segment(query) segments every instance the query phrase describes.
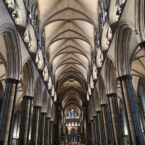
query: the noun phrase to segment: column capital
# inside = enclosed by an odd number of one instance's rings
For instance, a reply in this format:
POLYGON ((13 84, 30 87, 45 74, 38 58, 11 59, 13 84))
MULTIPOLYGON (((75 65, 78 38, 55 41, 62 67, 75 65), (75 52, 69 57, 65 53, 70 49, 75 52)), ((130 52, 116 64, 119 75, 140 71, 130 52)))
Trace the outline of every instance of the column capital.
POLYGON ((106 104, 102 104, 99 106, 103 107, 109 105, 107 103, 106 104))
POLYGON ((9 78, 8 78, 4 81, 7 83, 13 83, 17 84, 21 81, 15 79, 9 78))
POLYGON ((50 120, 50 116, 49 118, 46 114, 46 119, 50 120))
POLYGON ((50 121, 50 122, 53 126, 55 123, 55 122, 51 120, 50 121))
POLYGON ((108 97, 117 97, 117 93, 112 93, 110 94, 105 95, 108 97))
POLYGON ((46 118, 48 119, 52 119, 51 118, 50 116, 46 114, 46 118))
POLYGON ((28 100, 31 99, 29 100, 33 99, 33 96, 23 96, 23 99, 26 99, 28 100))
POLYGON ((41 112, 42 115, 47 115, 47 112, 41 112))
POLYGON ((32 108, 37 109, 41 109, 41 106, 35 106, 32 108))
POLYGON ((101 113, 101 110, 95 112, 98 113, 96 114, 101 113))
POLYGON ((129 79, 127 80, 132 80, 132 76, 130 75, 125 75, 117 78, 119 79, 117 80, 124 80, 129 79))
POLYGON ((96 119, 96 116, 93 116, 93 120, 96 119))
POLYGON ((92 116, 94 117, 92 118, 96 117, 96 115, 94 112, 92 116))
POLYGON ((91 119, 90 122, 93 122, 94 120, 94 116, 92 121, 91 119))

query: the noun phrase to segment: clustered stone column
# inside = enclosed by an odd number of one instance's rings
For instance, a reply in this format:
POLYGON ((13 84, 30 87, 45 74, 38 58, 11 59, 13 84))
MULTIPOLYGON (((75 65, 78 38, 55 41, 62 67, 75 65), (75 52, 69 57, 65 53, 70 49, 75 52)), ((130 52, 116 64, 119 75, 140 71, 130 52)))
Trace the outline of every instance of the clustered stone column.
POLYGON ((38 136, 39 122, 40 111, 41 107, 39 106, 34 106, 33 111, 33 116, 32 120, 33 124, 32 125, 31 140, 31 145, 37 145, 38 143, 38 136))
MULTIPOLYGON (((91 137, 91 142, 89 142, 93 145, 124 145, 123 134, 123 130, 122 117, 119 111, 118 103, 117 98, 117 94, 115 93, 111 93, 113 94, 107 94, 108 102, 108 104, 102 104, 100 110, 96 112, 96 116, 93 117, 93 120, 90 120, 90 124, 91 132, 90 131, 91 137)), ((127 122, 129 129, 129 133, 131 140, 131 145, 145 145, 143 135, 141 128, 140 121, 139 110, 135 96, 132 83, 131 76, 127 75, 119 78, 121 86, 122 95, 123 97, 123 101, 125 105, 125 109, 127 116, 127 122)))
POLYGON ((106 109, 105 108, 107 107, 106 104, 102 104, 104 105, 101 105, 102 112, 104 124, 105 138, 106 145, 108 145, 108 135, 107 122, 106 113, 106 109))
POLYGON ((102 145, 103 145, 104 140, 103 142, 104 138, 104 134, 103 133, 104 131, 102 127, 103 127, 102 120, 101 116, 102 118, 101 114, 102 116, 101 111, 98 111, 97 114, 97 119, 99 131, 99 138, 100 136, 99 140, 99 144, 102 145))
POLYGON ((14 130, 16 130, 13 128, 20 125, 19 137, 18 141, 18 145, 29 145, 27 144, 36 145, 49 145, 54 143, 53 132, 54 120, 53 122, 52 120, 50 124, 50 115, 48 118, 47 116, 47 112, 40 112, 42 107, 38 106, 34 106, 33 111, 33 115, 32 117, 32 112, 33 96, 23 96, 23 100, 22 101, 20 117, 19 121, 17 121, 17 116, 14 117, 14 113, 16 98, 17 88, 19 81, 14 79, 6 79, 5 91, 4 93, 3 100, 1 108, 0 117, 0 145, 10 145, 14 130), (30 136, 28 135, 31 135, 31 143, 30 141, 29 143, 30 136), (30 126, 31 128, 32 126, 32 131, 31 131, 30 126))
POLYGON ((94 144, 96 145, 97 143, 97 131, 96 120, 96 116, 93 117, 93 121, 94 133, 94 144))
POLYGON ((45 143, 46 145, 50 145, 50 118, 48 117, 46 117, 46 122, 45 135, 45 143))
POLYGON ((121 124, 119 116, 119 112, 117 98, 117 94, 109 94, 108 97, 110 110, 111 114, 113 129, 115 144, 118 145, 123 145, 123 136, 121 124))
POLYGON ((102 142, 102 145, 106 145, 106 141, 105 130, 104 126, 103 115, 102 111, 100 111, 99 116, 100 123, 101 129, 101 134, 102 140, 101 138, 102 142))
POLYGON ((54 141, 54 135, 53 137, 54 132, 53 128, 54 130, 54 125, 52 121, 50 123, 50 145, 53 145, 54 141))
POLYGON ((129 130, 131 137, 132 145, 143 145, 145 144, 144 142, 143 135, 141 129, 140 121, 139 112, 135 96, 133 87, 132 82, 132 77, 129 75, 125 75, 127 76, 123 76, 119 78, 121 85, 122 93, 125 105, 128 121, 129 126, 129 130))
POLYGON ((104 109, 105 114, 106 118, 106 122, 108 135, 108 144, 113 144, 114 142, 113 129, 111 117, 110 109, 108 104, 105 104, 104 109))
POLYGON ((94 127, 93 120, 90 121, 91 129, 91 144, 94 145, 95 145, 95 138, 94 127))
POLYGON ((100 129, 98 121, 98 117, 97 115, 94 121, 97 123, 95 123, 96 133, 96 145, 99 145, 100 143, 99 144, 100 140, 100 131, 99 133, 100 129))
POLYGON ((33 97, 31 96, 24 96, 23 99, 22 104, 21 119, 20 129, 19 140, 19 145, 27 145, 29 140, 29 130, 30 124, 29 126, 31 117, 32 100, 33 97))
POLYGON ((110 145, 110 144, 114 145, 114 141, 112 128, 112 124, 110 116, 110 112, 109 109, 108 104, 104 104, 102 105, 101 106, 101 110, 96 112, 96 117, 94 117, 94 123, 95 143, 97 145, 110 145))
POLYGON ((19 81, 14 79, 6 79, 6 83, 4 95, 3 100, 0 116, 0 144, 4 145, 8 145, 10 141, 12 125, 13 116, 14 112, 15 104, 16 97, 17 87, 19 81))
POLYGON ((41 112, 39 126, 39 134, 38 141, 38 145, 44 145, 45 139, 44 141, 45 137, 45 133, 46 119, 46 113, 42 112, 41 112))
MULTIPOLYGON (((91 137, 91 125, 88 118, 87 119, 87 138, 88 136, 87 144, 92 144, 91 137)), ((88 115, 88 114, 87 113, 87 115, 88 115)))

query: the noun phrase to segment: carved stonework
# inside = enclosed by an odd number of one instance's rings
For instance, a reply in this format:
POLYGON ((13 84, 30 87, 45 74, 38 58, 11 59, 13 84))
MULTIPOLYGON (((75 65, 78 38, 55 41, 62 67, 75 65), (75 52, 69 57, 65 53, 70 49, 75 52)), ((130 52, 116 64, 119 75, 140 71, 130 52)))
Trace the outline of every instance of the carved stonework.
POLYGON ((43 70, 44 66, 44 60, 43 55, 41 49, 38 49, 36 56, 36 60, 35 61, 37 65, 37 67, 39 70, 43 70))
POLYGON ((51 92, 51 96, 54 97, 55 93, 54 85, 53 84, 51 92))
POLYGON ((14 0, 6 0, 4 1, 8 4, 8 8, 14 9, 15 4, 14 0))
POLYGON ((109 14, 109 18, 110 24, 112 24, 118 21, 121 13, 122 12, 121 7, 125 2, 127 0, 118 0, 120 1, 116 0, 110 0, 109 14))
POLYGON ((8 8, 9 8, 13 9, 12 16, 16 24, 23 27, 26 27, 27 21, 27 14, 26 9, 24 3, 24 1, 22 0, 14 0, 16 1, 12 0, 6 0, 7 5, 8 3, 8 8))
POLYGON ((94 84, 92 75, 91 74, 90 81, 90 88, 93 89, 94 89, 94 84))
POLYGON ((100 48, 97 48, 96 62, 97 68, 101 68, 103 63, 103 56, 102 52, 100 48))
POLYGON ((97 69, 95 64, 93 64, 93 80, 97 80, 97 69))
POLYGON ((119 19, 119 15, 121 12, 120 6, 116 3, 119 1, 115 0, 110 0, 109 14, 109 18, 110 24, 112 24, 118 21, 119 19))
POLYGON ((101 11, 101 23, 103 24, 104 23, 106 19, 107 13, 104 8, 104 4, 105 3, 101 2, 101 7, 100 5, 101 11))
POLYGON ((38 15, 39 11, 38 9, 39 8, 35 9, 35 11, 32 18, 31 17, 32 23, 35 27, 36 27, 38 19, 38 15))
POLYGON ((48 68, 46 64, 43 70, 43 75, 44 81, 48 81, 49 79, 48 68))
POLYGON ((28 24, 24 33, 24 42, 28 43, 28 48, 30 52, 35 53, 37 52, 37 42, 34 30, 31 24, 28 24))
POLYGON ((112 31, 108 23, 106 22, 103 27, 101 39, 101 43, 102 51, 104 51, 108 50, 110 43, 109 41, 112 39, 112 31))
POLYGON ((88 91, 89 95, 93 94, 91 92, 90 84, 88 84, 88 91))
POLYGON ((51 77, 49 77, 48 86, 48 90, 51 90, 52 88, 52 82, 51 77))
POLYGON ((36 1, 37 0, 33 1, 35 0, 32 0, 31 4, 29 8, 29 13, 30 11, 29 17, 31 20, 32 25, 35 27, 37 26, 38 17, 39 13, 38 4, 36 1))
POLYGON ((124 5, 126 1, 127 0, 119 0, 120 6, 124 5))
POLYGON ((89 101, 89 93, 87 91, 87 101, 89 101))
POLYGON ((55 92, 54 98, 54 102, 57 102, 57 93, 55 92))

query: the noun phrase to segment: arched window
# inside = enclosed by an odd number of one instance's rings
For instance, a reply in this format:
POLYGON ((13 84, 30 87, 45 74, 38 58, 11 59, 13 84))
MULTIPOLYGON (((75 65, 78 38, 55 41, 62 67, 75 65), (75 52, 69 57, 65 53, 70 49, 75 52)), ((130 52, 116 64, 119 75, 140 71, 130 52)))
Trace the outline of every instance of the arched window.
POLYGON ((71 109, 68 113, 68 118, 70 119, 77 118, 78 115, 77 114, 74 109, 71 109))

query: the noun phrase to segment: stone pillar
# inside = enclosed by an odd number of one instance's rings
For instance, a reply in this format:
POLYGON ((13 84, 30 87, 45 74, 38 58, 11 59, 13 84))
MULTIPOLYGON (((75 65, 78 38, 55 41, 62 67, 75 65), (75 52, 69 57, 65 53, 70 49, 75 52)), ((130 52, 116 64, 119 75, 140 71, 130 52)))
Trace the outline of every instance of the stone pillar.
POLYGON ((102 145, 106 145, 106 139, 105 132, 104 123, 102 110, 99 114, 100 122, 101 129, 102 139, 102 145))
POLYGON ((50 145, 50 118, 47 118, 46 116, 46 122, 45 135, 45 145, 50 145))
MULTIPOLYGON (((58 145, 58 136, 59 138, 58 133, 58 126, 56 125, 59 125, 55 123, 54 126, 54 145, 58 145)), ((65 139, 64 137, 64 142, 66 145, 65 139)), ((66 136, 66 135, 65 134, 65 136, 66 136)))
POLYGON ((102 113, 104 124, 104 128, 106 141, 106 145, 111 144, 114 142, 113 136, 112 123, 110 114, 109 105, 107 104, 103 104, 102 106, 101 104, 102 113))
POLYGON ((97 113, 97 119, 98 125, 99 137, 99 145, 102 145, 102 136, 101 129, 100 118, 100 114, 99 116, 100 112, 99 110, 97 113))
MULTIPOLYGON (((87 136, 88 140, 87 144, 90 145, 91 145, 91 125, 90 121, 87 120, 87 136)), ((81 139, 81 138, 80 137, 80 139, 81 139)))
POLYGON ((38 136, 39 122, 40 111, 41 107, 39 106, 34 106, 33 111, 32 125, 31 140, 31 145, 37 145, 38 143, 38 136))
POLYGON ((95 138, 94 125, 93 120, 90 121, 91 127, 91 145, 95 145, 95 141, 94 143, 95 138))
POLYGON ((143 135, 141 129, 140 121, 139 112, 135 96, 133 87, 132 82, 132 77, 129 75, 125 75, 127 76, 120 77, 119 79, 121 83, 120 82, 121 86, 122 94, 125 104, 126 111, 128 120, 129 128, 129 129, 131 136, 132 145, 143 145, 145 144, 144 142, 143 135))
POLYGON ((64 113, 63 115, 63 135, 66 136, 66 119, 65 121, 64 113))
POLYGON ((84 133, 83 125, 83 121, 81 119, 80 126, 80 132, 82 136, 84 133))
POLYGON ((109 94, 108 97, 109 103, 111 114, 113 129, 115 144, 117 145, 121 145, 125 144, 123 142, 123 138, 122 129, 119 116, 119 112, 117 99, 117 95, 115 94, 109 94))
POLYGON ((106 145, 105 139, 104 126, 103 122, 102 113, 103 112, 99 111, 97 112, 98 124, 99 131, 100 141, 99 139, 100 143, 99 145, 106 145))
POLYGON ((108 137, 108 144, 113 144, 114 142, 113 129, 111 117, 110 109, 108 104, 107 104, 104 109, 106 114, 106 118, 107 122, 105 123, 107 123, 108 137))
POLYGON ((29 127, 31 115, 32 99, 34 97, 30 96, 24 96, 23 99, 22 104, 21 119, 20 128, 19 141, 19 145, 27 145, 29 140, 29 127))
POLYGON ((145 119, 143 109, 144 108, 140 105, 142 104, 139 104, 139 108, 140 114, 141 119, 144 132, 145 135, 145 119))
POLYGON ((84 115, 83 123, 84 129, 84 137, 85 141, 84 144, 87 144, 87 126, 85 125, 87 125, 86 121, 87 123, 86 118, 86 111, 87 110, 83 111, 84 115))
POLYGON ((95 115, 93 120, 94 128, 94 141, 95 145, 97 144, 97 128, 96 121, 96 117, 95 115))
POLYGON ((17 113, 14 113, 12 125, 11 131, 11 135, 10 135, 12 139, 13 137, 13 132, 14 132, 17 125, 17 123, 18 117, 16 116, 18 116, 17 113))
POLYGON ((42 120, 42 141, 41 145, 44 145, 45 141, 45 134, 46 120, 46 113, 43 113, 42 120))
POLYGON ((104 124, 105 138, 106 145, 108 145, 108 132, 107 123, 107 119, 106 114, 107 116, 106 111, 107 104, 102 104, 104 105, 101 105, 102 112, 104 124))
POLYGON ((38 140, 38 145, 44 145, 45 131, 46 117, 46 113, 41 113, 40 117, 39 126, 38 140))
POLYGON ((54 130, 52 129, 54 129, 53 125, 54 127, 53 122, 50 122, 50 129, 51 127, 50 132, 50 145, 55 145, 52 143, 54 143, 53 139, 54 140, 53 136, 54 138, 53 134, 54 130))
POLYGON ((100 145, 100 131, 99 133, 100 129, 99 131, 100 128, 99 127, 98 116, 96 116, 95 120, 96 124, 95 129, 96 127, 96 145, 100 145))
POLYGON ((7 79, 6 82, 5 90, 3 99, 2 104, 0 116, 0 144, 4 145, 8 145, 10 141, 11 133, 12 123, 14 111, 15 106, 16 94, 17 90, 17 86, 19 81, 14 79, 7 79))

